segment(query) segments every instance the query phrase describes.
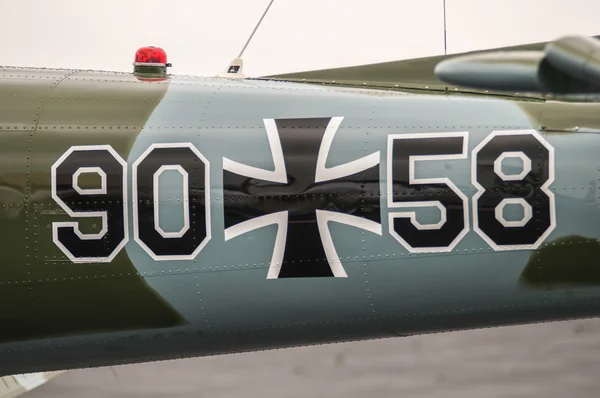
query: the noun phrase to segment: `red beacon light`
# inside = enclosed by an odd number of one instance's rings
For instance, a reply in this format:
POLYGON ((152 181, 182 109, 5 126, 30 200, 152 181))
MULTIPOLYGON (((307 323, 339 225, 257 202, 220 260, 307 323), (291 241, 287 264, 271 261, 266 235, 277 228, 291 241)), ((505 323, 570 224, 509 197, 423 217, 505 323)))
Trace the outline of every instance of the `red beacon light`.
POLYGON ((136 51, 134 62, 134 74, 141 80, 165 80, 167 73, 167 67, 171 67, 171 63, 167 63, 167 56, 165 51, 159 47, 148 46, 140 48, 136 51))

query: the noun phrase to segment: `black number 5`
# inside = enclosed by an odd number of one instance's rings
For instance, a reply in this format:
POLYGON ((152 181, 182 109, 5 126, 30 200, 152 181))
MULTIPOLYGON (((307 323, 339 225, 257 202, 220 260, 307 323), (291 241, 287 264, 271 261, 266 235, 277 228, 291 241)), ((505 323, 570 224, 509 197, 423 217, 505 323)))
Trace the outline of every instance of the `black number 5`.
POLYGON ((467 198, 457 186, 448 178, 415 178, 416 163, 437 160, 467 159, 468 135, 465 131, 459 133, 419 133, 390 135, 388 139, 387 194, 390 234, 410 252, 449 252, 465 236, 469 229, 469 222, 467 198), (415 211, 397 211, 397 209, 435 207, 440 211, 439 223, 422 224, 417 219, 415 211))

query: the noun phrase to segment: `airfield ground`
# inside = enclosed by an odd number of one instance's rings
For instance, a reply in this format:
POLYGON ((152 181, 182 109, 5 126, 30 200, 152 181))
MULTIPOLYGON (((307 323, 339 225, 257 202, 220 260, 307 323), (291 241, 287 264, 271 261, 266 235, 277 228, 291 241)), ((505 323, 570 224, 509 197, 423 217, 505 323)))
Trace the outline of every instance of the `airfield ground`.
POLYGON ((239 398, 298 397, 357 398, 400 397, 409 398, 458 397, 465 398, 520 397, 569 398, 596 397, 600 395, 600 319, 583 320, 467 331, 272 351, 72 371, 66 373, 29 393, 28 398, 81 397, 91 398, 118 397, 157 397, 180 398, 184 397, 239 398))

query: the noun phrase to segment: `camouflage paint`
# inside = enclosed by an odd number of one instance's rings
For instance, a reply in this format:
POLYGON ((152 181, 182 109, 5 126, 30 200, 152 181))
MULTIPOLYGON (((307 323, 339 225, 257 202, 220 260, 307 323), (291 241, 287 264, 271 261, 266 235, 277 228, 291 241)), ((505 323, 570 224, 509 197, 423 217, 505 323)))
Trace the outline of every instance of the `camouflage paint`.
POLYGON ((520 282, 523 287, 546 290, 567 289, 579 287, 585 288, 600 285, 600 265, 597 260, 600 256, 600 242, 596 239, 592 239, 574 235, 575 236, 565 236, 545 244, 539 249, 532 253, 528 262, 520 277, 520 282))
MULTIPOLYGON (((447 84, 439 80, 434 73, 435 66, 449 57, 478 54, 490 51, 486 49, 477 51, 447 55, 439 55, 421 58, 328 69, 298 72, 268 76, 264 78, 282 81, 316 84, 323 84, 336 87, 367 87, 385 90, 394 90, 417 93, 467 95, 472 96, 479 95, 520 100, 534 101, 544 99, 542 95, 530 93, 515 93, 499 92, 469 88, 447 84)), ((549 42, 540 42, 492 49, 496 51, 516 52, 521 51, 542 51, 549 42)), ((600 35, 594 37, 600 40, 600 35)))
POLYGON ((0 292, 0 309, 5 325, 0 331, 0 342, 36 339, 133 329, 169 327, 184 323, 183 318, 145 283, 123 253, 110 264, 84 266, 69 262, 52 241, 51 222, 70 219, 50 196, 50 176, 48 171, 58 155, 71 146, 109 141, 122 156, 127 156, 133 142, 168 88, 168 82, 145 84, 130 75, 72 71, 4 69, 0 78, 0 128, 3 152, 0 168, 3 251, 0 292))
MULTIPOLYGON (((23 103, 0 119, 12 138, 1 149, 3 202, 2 222, 6 270, 0 274, 5 322, 11 329, 0 346, 0 374, 242 351, 543 320, 562 319, 600 314, 600 288, 594 283, 574 289, 542 274, 524 270, 548 258, 542 254, 548 245, 565 238, 564 247, 580 248, 580 241, 566 238, 577 235, 591 244, 600 237, 597 191, 600 161, 596 154, 600 139, 597 134, 544 134, 556 152, 556 178, 551 188, 556 197, 557 226, 539 250, 494 251, 472 229, 450 253, 409 253, 389 234, 385 196, 387 136, 400 133, 469 132, 468 154, 493 131, 537 128, 522 103, 481 97, 422 95, 254 80, 239 81, 178 77, 162 82, 141 82, 126 74, 37 70, 14 72, 38 76, 15 82, 3 77, 1 95, 22 89, 23 103), (131 166, 152 143, 190 143, 210 161, 211 240, 193 261, 153 261, 132 238, 111 264, 71 264, 52 242, 50 222, 69 219, 49 196, 50 167, 71 145, 110 144, 131 166), (276 233, 272 225, 224 241, 223 157, 270 171, 274 165, 262 119, 326 118, 344 116, 327 158, 328 168, 380 151, 380 189, 363 192, 382 199, 382 236, 334 222, 329 228, 348 278, 266 279, 276 233), (553 289, 523 288, 523 274, 535 284, 551 284, 553 289), (24 123, 15 120, 22 111, 24 123)), ((472 181, 470 159, 422 162, 416 176, 448 176, 471 201, 476 191, 472 181)), ((593 276, 597 265, 592 248, 575 280, 593 276)), ((177 207, 161 202, 160 209, 167 223, 178 224, 177 207)), ((556 256, 554 268, 568 268, 569 255, 556 256)), ((171 197, 182 196, 176 185, 160 182, 171 197)), ((127 183, 131 198, 131 172, 127 183)), ((85 228, 98 228, 89 220, 85 228)))

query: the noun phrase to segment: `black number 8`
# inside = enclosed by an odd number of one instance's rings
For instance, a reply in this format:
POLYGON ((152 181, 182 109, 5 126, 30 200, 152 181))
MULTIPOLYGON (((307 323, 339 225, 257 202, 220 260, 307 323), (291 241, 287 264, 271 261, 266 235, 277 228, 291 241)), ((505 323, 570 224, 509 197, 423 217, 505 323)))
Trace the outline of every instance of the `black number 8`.
POLYGON ((553 230, 556 224, 554 196, 549 187, 554 180, 554 149, 543 137, 533 130, 524 130, 520 131, 495 131, 472 150, 472 182, 478 190, 473 199, 473 218, 474 230, 495 250, 536 249, 553 230), (522 163, 522 171, 517 174, 505 174, 502 170, 502 162, 507 158, 519 158, 522 163), (521 205, 523 212, 522 220, 508 222, 503 215, 505 205, 521 205))

